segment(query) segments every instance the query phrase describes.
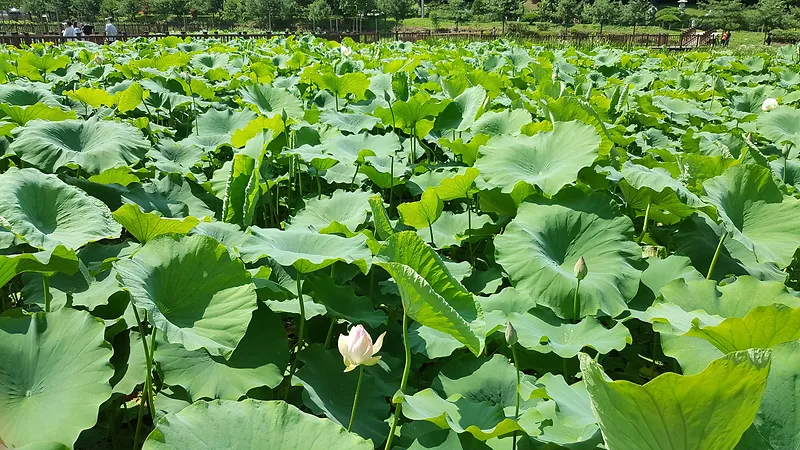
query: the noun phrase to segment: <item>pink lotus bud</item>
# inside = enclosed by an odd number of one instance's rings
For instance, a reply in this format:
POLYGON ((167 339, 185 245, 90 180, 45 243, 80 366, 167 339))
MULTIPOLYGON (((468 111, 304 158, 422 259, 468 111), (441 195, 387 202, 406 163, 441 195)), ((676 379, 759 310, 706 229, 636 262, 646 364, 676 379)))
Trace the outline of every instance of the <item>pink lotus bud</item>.
POLYGON ((351 371, 360 365, 371 366, 376 364, 380 360, 380 356, 375 356, 381 349, 386 332, 382 333, 374 344, 371 337, 366 331, 362 325, 357 325, 350 330, 350 335, 341 334, 338 339, 338 348, 340 353, 343 357, 346 368, 345 372, 351 371))
POLYGON ((574 267, 574 273, 575 277, 579 280, 583 280, 586 276, 588 274, 588 270, 583 256, 581 256, 577 262, 574 267))

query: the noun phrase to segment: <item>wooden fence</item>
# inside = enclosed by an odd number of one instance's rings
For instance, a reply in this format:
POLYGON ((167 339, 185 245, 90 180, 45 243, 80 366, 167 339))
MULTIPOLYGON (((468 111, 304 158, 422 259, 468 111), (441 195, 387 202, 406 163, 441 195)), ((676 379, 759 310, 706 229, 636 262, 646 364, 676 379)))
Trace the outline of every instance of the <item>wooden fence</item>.
MULTIPOLYGON (((546 34, 532 33, 509 37, 535 43, 556 45, 563 44, 590 47, 605 45, 628 47, 666 48, 680 50, 712 45, 711 31, 699 33, 692 30, 681 34, 628 34, 572 33, 546 34)), ((439 33, 430 31, 414 32, 397 32, 392 33, 319 33, 319 37, 339 42, 346 38, 363 43, 370 43, 386 40, 394 40, 412 42, 427 40, 491 40, 500 36, 483 32, 439 33)), ((100 44, 108 42, 104 35, 91 35, 78 38, 64 37, 57 34, 16 34, 0 35, 0 44, 19 46, 40 43, 51 43, 60 44, 69 41, 81 40, 100 44)), ((139 37, 148 38, 161 38, 169 36, 190 37, 197 39, 214 39, 225 42, 237 39, 268 39, 275 36, 284 36, 278 33, 224 33, 174 34, 158 33, 136 34, 120 33, 115 40, 126 40, 139 37)))

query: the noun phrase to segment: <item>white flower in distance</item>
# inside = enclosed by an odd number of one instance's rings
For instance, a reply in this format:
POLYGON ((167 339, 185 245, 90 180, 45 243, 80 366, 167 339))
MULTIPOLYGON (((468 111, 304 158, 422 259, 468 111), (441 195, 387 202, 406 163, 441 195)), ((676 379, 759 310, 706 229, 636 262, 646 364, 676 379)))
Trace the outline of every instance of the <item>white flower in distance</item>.
POLYGON ((382 333, 374 344, 371 337, 366 331, 362 325, 357 325, 351 329, 349 335, 341 334, 338 340, 338 349, 344 359, 345 368, 344 372, 352 371, 360 365, 369 366, 375 365, 380 360, 381 356, 375 356, 381 349, 386 332, 382 333))
POLYGON ((771 111, 777 108, 779 105, 777 100, 773 98, 768 98, 763 102, 761 110, 765 112, 771 111))
POLYGON ((341 45, 340 50, 341 54, 346 57, 350 56, 352 54, 352 50, 346 46, 345 45, 341 45))
POLYGON ((93 60, 95 64, 99 65, 103 65, 104 63, 104 58, 100 55, 98 54, 97 56, 96 54, 93 60))

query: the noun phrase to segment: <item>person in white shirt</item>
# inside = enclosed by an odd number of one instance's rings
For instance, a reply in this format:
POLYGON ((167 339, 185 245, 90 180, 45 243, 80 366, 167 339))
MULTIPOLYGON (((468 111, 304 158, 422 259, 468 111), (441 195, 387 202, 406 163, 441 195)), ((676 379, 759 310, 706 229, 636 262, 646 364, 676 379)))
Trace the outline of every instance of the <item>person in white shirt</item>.
POLYGON ((71 23, 67 22, 66 27, 63 32, 63 36, 66 37, 76 37, 76 33, 71 23))
POLYGON ((109 16, 106 20, 107 22, 105 26, 105 30, 106 40, 112 43, 117 35, 117 29, 113 23, 113 19, 109 16))

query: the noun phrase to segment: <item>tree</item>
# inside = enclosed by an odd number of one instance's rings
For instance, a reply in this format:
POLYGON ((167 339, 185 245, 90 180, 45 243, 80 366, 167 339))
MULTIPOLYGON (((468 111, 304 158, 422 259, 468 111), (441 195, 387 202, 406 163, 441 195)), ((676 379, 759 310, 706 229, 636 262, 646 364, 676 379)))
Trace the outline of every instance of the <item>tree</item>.
POLYGON ((666 7, 668 8, 663 8, 656 13, 655 18, 655 23, 664 28, 671 30, 671 27, 682 22, 681 17, 680 11, 676 8, 672 7, 666 7))
POLYGON ((106 16, 118 16, 132 18, 142 10, 143 4, 141 0, 103 0, 101 7, 101 12, 106 16))
POLYGON ((84 19, 93 19, 99 14, 101 5, 99 0, 69 0, 69 7, 70 13, 77 17, 84 19))
POLYGON ((329 19, 332 14, 332 9, 328 4, 326 0, 315 0, 308 8, 308 17, 312 22, 312 28, 316 30, 317 26, 317 22, 323 21, 329 19))
POLYGON ((502 20, 503 32, 505 32, 505 25, 507 20, 521 16, 524 11, 524 0, 489 0, 489 8, 491 12, 502 20))
POLYGON ((261 25, 266 25, 269 32, 273 31, 273 24, 275 20, 279 21, 287 19, 291 17, 298 4, 293 0, 246 0, 245 6, 250 15, 261 23, 261 25))
POLYGON ((637 24, 638 25, 646 25, 648 21, 652 16, 654 11, 652 3, 648 0, 629 0, 628 4, 623 8, 622 15, 625 20, 628 24, 633 26, 633 33, 635 34, 637 24))
POLYGON ((698 2, 698 8, 702 10, 707 10, 706 14, 700 18, 700 25, 705 28, 722 29, 740 29, 744 20, 744 6, 740 0, 706 0, 698 2))
POLYGON ((789 11, 788 5, 785 0, 759 0, 759 1, 756 7, 758 24, 763 30, 765 36, 772 30, 776 28, 781 28, 785 22, 786 23, 789 11))
POLYGON ((185 16, 189 11, 189 5, 187 0, 151 0, 152 8, 160 13, 170 14, 178 16, 185 16))
POLYGON ((555 20, 555 11, 557 4, 557 0, 540 0, 538 4, 538 11, 540 20, 545 21, 550 21, 555 20))
POLYGON ((445 17, 455 23, 456 29, 456 33, 459 29, 459 24, 468 21, 471 15, 469 10, 463 5, 462 0, 448 0, 448 1, 444 8, 445 17))
POLYGON ((361 28, 361 22, 366 14, 375 10, 376 8, 376 0, 340 0, 339 7, 343 14, 354 19, 354 31, 359 31, 361 28))
POLYGON ((470 7, 470 11, 473 16, 488 14, 491 12, 486 0, 474 0, 470 7))
POLYGON ((579 0, 556 0, 553 17, 556 21, 566 27, 573 24, 575 19, 577 18, 580 11, 580 4, 579 0))
POLYGON ((600 25, 600 32, 602 33, 604 24, 612 23, 619 14, 619 12, 622 8, 621 3, 617 0, 595 0, 593 3, 585 7, 585 13, 592 22, 600 25))
POLYGON ((378 0, 378 8, 380 13, 395 20, 398 23, 402 23, 402 21, 413 16, 416 12, 417 4, 415 0, 378 0))

